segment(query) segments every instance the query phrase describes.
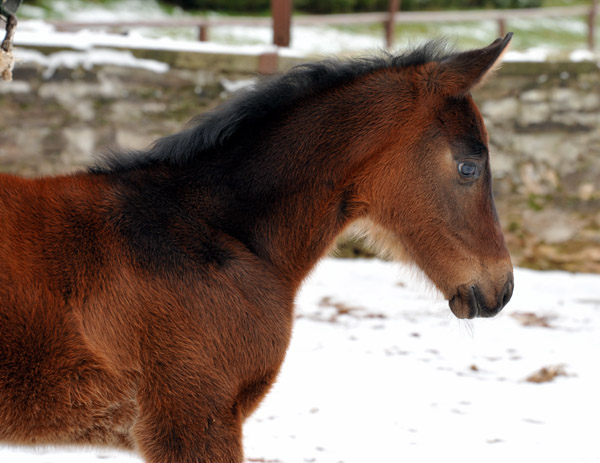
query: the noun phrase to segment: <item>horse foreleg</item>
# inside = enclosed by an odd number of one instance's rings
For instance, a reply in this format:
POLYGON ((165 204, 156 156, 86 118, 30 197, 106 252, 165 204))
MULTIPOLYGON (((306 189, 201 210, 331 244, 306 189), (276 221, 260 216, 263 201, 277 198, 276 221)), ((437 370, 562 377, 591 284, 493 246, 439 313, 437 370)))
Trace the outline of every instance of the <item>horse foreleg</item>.
POLYGON ((147 463, 243 463, 242 430, 242 419, 233 407, 222 397, 218 398, 206 394, 203 388, 194 389, 197 394, 180 385, 169 384, 159 388, 155 385, 140 393, 138 398, 139 418, 134 428, 133 432, 137 447, 147 463))

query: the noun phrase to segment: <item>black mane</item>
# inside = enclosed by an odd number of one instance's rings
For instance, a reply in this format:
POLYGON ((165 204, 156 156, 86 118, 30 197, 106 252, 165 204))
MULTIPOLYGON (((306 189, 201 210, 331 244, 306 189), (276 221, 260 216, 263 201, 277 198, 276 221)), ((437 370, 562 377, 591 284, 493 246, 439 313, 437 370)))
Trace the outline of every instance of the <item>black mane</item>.
POLYGON ((148 150, 128 152, 115 152, 104 155, 100 162, 89 170, 94 173, 116 172, 137 169, 158 164, 176 166, 184 166, 204 153, 224 147, 237 134, 249 126, 261 126, 260 122, 281 113, 302 99, 344 84, 374 71, 389 68, 396 69, 444 59, 453 53, 444 41, 437 40, 427 43, 403 55, 381 54, 377 56, 347 60, 330 59, 318 62, 298 65, 285 74, 261 82, 239 92, 230 99, 213 110, 193 118, 184 131, 158 139, 148 150))

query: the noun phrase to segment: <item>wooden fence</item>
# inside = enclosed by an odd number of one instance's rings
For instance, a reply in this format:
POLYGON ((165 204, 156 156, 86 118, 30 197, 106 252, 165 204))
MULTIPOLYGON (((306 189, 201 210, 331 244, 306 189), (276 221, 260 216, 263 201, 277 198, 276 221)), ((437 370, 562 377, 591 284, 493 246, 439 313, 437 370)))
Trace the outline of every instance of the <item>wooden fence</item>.
MULTIPOLYGON (((495 21, 498 25, 499 36, 504 36, 507 30, 507 24, 510 20, 519 19, 558 18, 581 16, 587 17, 588 28, 587 43, 590 50, 595 48, 596 22, 598 11, 598 0, 590 0, 589 5, 541 8, 490 10, 485 10, 408 12, 398 11, 400 0, 389 0, 388 12, 292 16, 292 0, 271 0, 272 17, 203 17, 179 19, 126 21, 95 21, 77 22, 57 20, 50 21, 59 30, 67 31, 88 28, 108 28, 119 31, 142 27, 197 27, 199 41, 209 41, 209 28, 218 26, 237 25, 253 27, 264 26, 273 27, 273 43, 278 46, 288 47, 290 43, 290 31, 292 24, 309 26, 320 25, 345 25, 382 23, 386 42, 388 47, 393 46, 395 24, 432 23, 495 21)), ((268 64, 273 60, 267 59, 268 64)))

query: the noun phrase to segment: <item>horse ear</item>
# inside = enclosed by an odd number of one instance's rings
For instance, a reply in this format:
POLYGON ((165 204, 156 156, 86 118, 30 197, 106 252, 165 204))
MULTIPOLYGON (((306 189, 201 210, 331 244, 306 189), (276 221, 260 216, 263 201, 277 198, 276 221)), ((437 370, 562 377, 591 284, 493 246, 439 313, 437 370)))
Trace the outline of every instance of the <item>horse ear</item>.
POLYGON ((513 34, 509 33, 503 38, 498 38, 488 46, 484 48, 455 54, 444 59, 439 63, 437 71, 437 83, 436 88, 443 91, 446 95, 463 95, 480 85, 491 75, 498 66, 502 56, 507 50, 513 34))

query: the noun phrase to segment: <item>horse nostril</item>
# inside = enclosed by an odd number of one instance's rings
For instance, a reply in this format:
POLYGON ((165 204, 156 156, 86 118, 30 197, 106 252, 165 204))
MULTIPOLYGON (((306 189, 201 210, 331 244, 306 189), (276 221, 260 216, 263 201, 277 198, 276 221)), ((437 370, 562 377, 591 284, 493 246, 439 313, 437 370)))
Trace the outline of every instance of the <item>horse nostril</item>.
POLYGON ((514 282, 513 284, 512 280, 506 283, 500 296, 498 305, 500 309, 507 305, 510 300, 511 299, 514 287, 514 282))
POLYGON ((469 298, 470 318, 477 317, 492 317, 498 314, 509 301, 512 295, 514 285, 511 279, 502 288, 495 305, 488 306, 484 296, 478 286, 474 285, 470 287, 469 298))

